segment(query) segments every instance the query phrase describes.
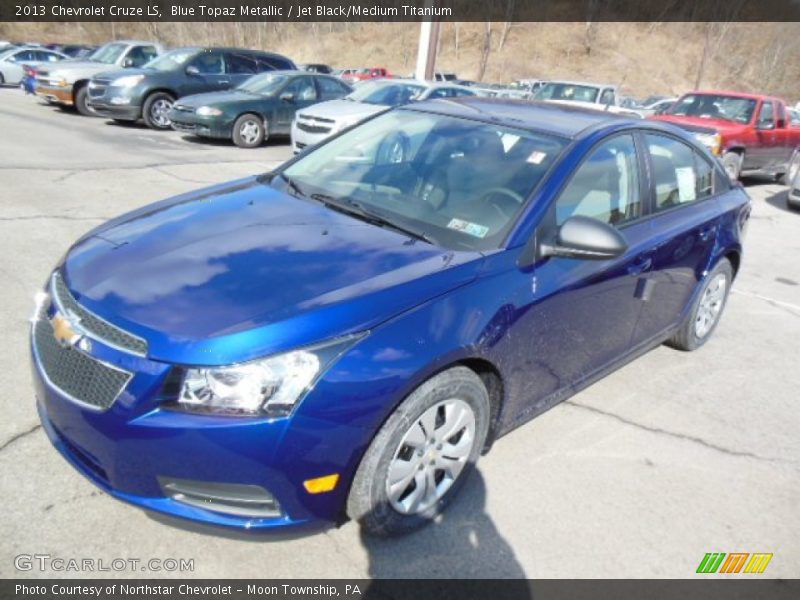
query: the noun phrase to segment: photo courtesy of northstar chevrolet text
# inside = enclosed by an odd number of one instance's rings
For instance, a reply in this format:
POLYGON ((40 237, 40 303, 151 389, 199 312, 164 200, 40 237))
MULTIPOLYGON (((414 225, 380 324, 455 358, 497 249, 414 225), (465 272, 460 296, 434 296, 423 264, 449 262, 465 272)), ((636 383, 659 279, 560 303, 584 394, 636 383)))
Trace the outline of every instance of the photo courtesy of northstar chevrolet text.
MULTIPOLYGON (((800 337, 800 6, 790 0, 722 6, 712 0, 658 7, 631 2, 370 2, 353 6, 320 1, 241 6, 233 2, 48 2, 0 8, 0 167, 4 345, 8 383, 0 449, 10 521, 0 528, 0 573, 8 582, 36 578, 137 578, 259 579, 228 591, 242 597, 327 595, 404 597, 414 580, 492 579, 500 597, 532 598, 539 579, 559 580, 552 593, 575 598, 565 579, 671 579, 653 597, 730 594, 782 599, 800 578, 796 341, 800 337), (262 578, 311 581, 318 588, 285 589, 262 578)), ((130 592, 145 597, 185 593, 144 587, 130 592)), ((438 594, 430 581, 417 591, 424 597, 438 594)), ((200 586, 191 595, 222 594, 200 586)), ((60 595, 46 586, 35 595, 60 595)))

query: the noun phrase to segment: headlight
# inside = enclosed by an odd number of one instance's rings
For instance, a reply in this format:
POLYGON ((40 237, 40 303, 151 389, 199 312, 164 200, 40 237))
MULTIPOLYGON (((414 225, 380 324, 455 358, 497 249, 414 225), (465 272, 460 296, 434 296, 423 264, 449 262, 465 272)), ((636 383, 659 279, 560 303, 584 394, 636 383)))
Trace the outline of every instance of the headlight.
POLYGON ((122 77, 115 80, 111 83, 111 86, 116 87, 128 88, 134 86, 144 79, 144 75, 131 75, 122 77))
POLYGON ((223 114, 223 111, 218 108, 213 107, 209 106, 201 106, 196 110, 196 114, 200 116, 219 116, 223 114))
POLYGON ((721 137, 719 133, 696 133, 695 136, 697 140, 710 149, 713 154, 717 155, 720 153, 721 145, 721 137))
POLYGON ((208 368, 191 368, 186 370, 178 400, 165 407, 201 413, 234 416, 285 416, 291 413, 297 403, 313 385, 321 373, 346 350, 366 334, 340 338, 328 343, 237 365, 208 368))

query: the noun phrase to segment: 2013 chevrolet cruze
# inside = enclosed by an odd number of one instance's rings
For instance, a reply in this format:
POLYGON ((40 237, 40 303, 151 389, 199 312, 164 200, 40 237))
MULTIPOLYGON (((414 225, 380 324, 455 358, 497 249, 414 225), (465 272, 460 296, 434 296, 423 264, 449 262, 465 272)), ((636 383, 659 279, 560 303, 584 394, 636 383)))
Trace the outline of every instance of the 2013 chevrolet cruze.
POLYGON ((111 495, 144 508, 208 523, 271 530, 353 518, 378 535, 408 531, 427 522, 451 500, 478 457, 495 439, 663 341, 687 351, 703 345, 715 329, 739 264, 750 201, 706 149, 674 127, 572 107, 464 99, 428 102, 382 114, 294 158, 274 172, 212 187, 147 206, 97 227, 72 246, 40 295, 32 328, 32 350, 39 411, 50 440, 75 467, 111 495))

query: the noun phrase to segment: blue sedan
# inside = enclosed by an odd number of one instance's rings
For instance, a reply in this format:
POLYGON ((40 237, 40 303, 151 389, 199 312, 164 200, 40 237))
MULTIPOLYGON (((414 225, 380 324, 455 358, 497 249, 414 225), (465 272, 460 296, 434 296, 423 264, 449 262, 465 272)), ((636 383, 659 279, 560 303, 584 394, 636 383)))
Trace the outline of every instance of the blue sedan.
POLYGON ((428 524, 454 497, 478 459, 496 439, 659 344, 692 351, 708 341, 718 323, 740 264, 751 200, 704 147, 672 126, 573 107, 466 98, 425 102, 385 113, 344 131, 271 172, 165 200, 111 220, 82 237, 69 250, 38 297, 31 338, 38 410, 52 443, 76 469, 113 496, 143 508, 206 523, 257 530, 275 530, 358 520, 368 532, 389 536, 428 524))

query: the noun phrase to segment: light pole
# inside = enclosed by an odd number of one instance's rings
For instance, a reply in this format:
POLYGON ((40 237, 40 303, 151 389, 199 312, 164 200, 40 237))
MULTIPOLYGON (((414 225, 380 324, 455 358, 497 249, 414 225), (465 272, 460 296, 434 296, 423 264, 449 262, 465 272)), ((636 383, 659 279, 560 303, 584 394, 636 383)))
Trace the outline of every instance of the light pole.
MULTIPOLYGON (((415 79, 433 81, 434 77, 436 58, 436 53, 440 30, 440 21, 422 21, 420 29, 420 34, 417 60, 415 74, 415 79)), ((426 6, 432 5, 429 2, 426 6)))

